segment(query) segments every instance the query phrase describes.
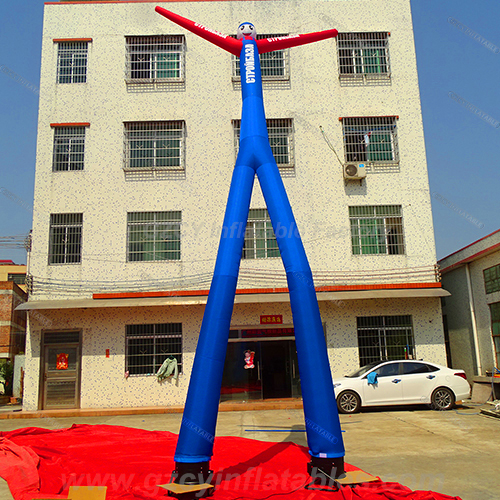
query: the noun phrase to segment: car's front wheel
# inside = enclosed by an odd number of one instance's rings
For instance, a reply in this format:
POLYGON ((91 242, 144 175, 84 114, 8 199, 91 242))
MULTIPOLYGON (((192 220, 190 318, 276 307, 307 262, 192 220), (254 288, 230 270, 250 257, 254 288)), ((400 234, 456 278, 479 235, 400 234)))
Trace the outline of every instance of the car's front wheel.
POLYGON ((359 396, 353 391, 348 390, 339 394, 337 398, 337 406, 340 413, 346 414, 350 414, 359 412, 361 407, 361 401, 359 396))
POLYGON ((455 403, 455 396, 453 392, 449 389, 444 387, 440 387, 434 391, 431 397, 432 408, 436 410, 441 411, 449 410, 453 408, 455 403))

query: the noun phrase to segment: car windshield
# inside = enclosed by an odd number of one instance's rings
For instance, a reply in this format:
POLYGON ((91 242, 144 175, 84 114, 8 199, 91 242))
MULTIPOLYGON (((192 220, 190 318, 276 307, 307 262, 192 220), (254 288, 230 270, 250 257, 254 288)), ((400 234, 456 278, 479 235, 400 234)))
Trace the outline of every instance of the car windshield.
POLYGON ((368 372, 368 371, 382 363, 384 361, 376 361, 378 362, 373 362, 366 365, 362 367, 350 374, 345 377, 349 378, 359 377, 361 376, 368 372))

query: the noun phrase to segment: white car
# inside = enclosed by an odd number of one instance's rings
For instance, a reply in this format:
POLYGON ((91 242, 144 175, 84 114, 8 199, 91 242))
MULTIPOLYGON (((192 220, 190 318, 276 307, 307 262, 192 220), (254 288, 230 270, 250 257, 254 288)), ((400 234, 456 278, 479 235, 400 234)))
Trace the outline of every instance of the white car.
POLYGON ((464 371, 452 369, 428 362, 413 360, 397 360, 395 361, 377 361, 364 366, 348 376, 341 378, 334 379, 334 388, 339 412, 346 414, 355 413, 359 411, 361 407, 397 405, 430 404, 435 410, 448 410, 454 408, 455 402, 468 398, 470 394, 470 387, 464 371))

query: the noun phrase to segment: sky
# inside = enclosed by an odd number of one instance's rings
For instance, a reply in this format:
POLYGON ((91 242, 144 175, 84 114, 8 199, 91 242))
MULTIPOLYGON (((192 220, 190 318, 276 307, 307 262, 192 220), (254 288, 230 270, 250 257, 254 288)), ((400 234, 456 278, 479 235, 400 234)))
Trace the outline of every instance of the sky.
MULTIPOLYGON (((411 0, 433 217, 437 258, 442 258, 500 228, 499 194, 500 190, 500 24, 500 0, 411 0)), ((0 10, 0 259, 10 259, 19 264, 26 263, 25 250, 5 247, 3 238, 15 235, 26 235, 31 228, 36 148, 36 137, 43 10, 43 0, 1 0, 0 10)))

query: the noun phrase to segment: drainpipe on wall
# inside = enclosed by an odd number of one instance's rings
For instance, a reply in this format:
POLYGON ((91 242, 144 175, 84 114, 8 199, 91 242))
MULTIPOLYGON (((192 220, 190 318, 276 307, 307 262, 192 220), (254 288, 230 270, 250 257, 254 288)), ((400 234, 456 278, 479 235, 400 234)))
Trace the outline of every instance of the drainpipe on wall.
POLYGON ((467 286, 468 291, 469 305, 472 323, 472 328, 474 344, 477 369, 477 375, 482 375, 482 369, 480 356, 479 349, 479 342, 476 321, 473 296, 471 282, 469 264, 466 262, 465 267, 467 286))

